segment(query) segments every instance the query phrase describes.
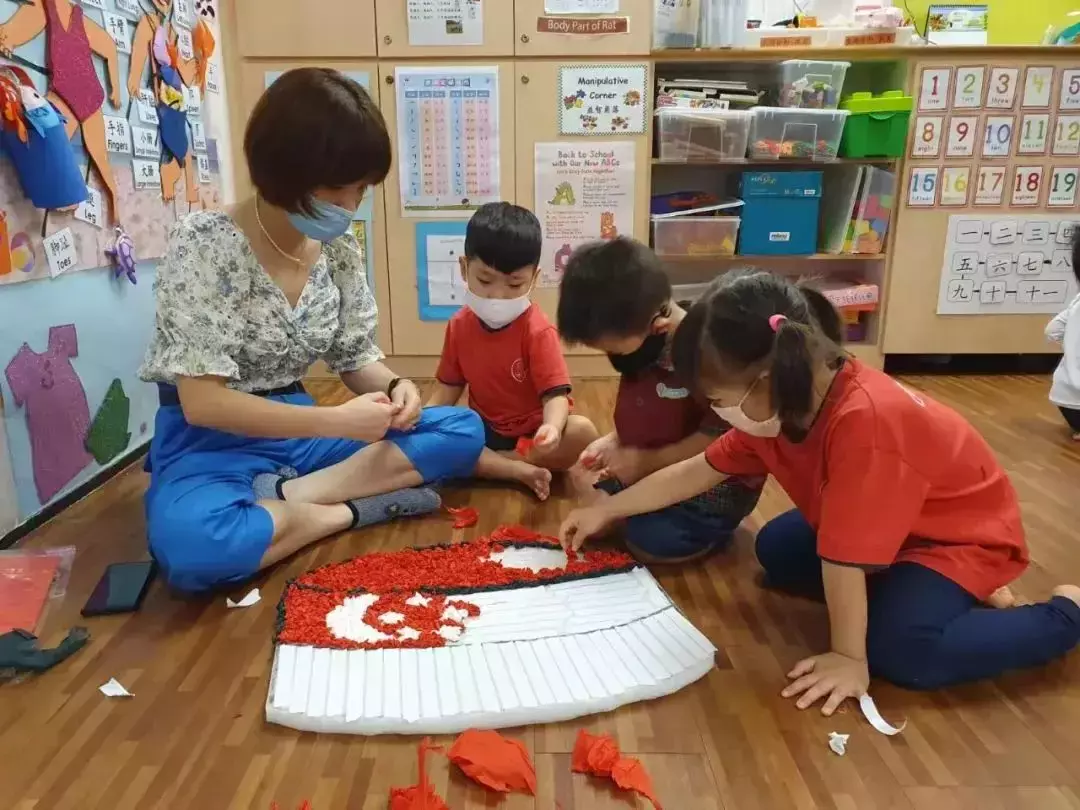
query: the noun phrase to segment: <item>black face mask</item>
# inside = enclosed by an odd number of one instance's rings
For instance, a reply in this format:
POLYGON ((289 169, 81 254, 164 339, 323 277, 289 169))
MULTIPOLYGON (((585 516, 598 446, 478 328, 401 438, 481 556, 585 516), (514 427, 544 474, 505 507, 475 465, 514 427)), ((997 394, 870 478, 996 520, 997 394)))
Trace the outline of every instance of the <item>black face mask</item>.
POLYGON ((667 334, 650 334, 638 349, 628 354, 617 354, 609 353, 608 358, 615 370, 624 375, 634 375, 654 365, 662 355, 667 342, 667 334))

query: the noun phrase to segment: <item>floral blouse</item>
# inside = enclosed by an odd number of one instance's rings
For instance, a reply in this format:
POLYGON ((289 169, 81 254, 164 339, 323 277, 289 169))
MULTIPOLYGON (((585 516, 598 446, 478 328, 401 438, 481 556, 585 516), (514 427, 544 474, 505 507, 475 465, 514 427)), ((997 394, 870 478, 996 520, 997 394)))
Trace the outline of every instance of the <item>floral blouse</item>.
POLYGON ((231 387, 248 392, 282 387, 300 380, 316 360, 323 359, 336 374, 358 369, 384 357, 375 340, 378 313, 356 240, 350 233, 327 244, 312 270, 295 309, 258 261, 247 238, 224 212, 204 211, 191 214, 177 222, 170 232, 166 256, 158 269, 155 284, 156 310, 155 329, 139 377, 148 382, 174 383, 177 376, 219 376, 227 378, 231 387))

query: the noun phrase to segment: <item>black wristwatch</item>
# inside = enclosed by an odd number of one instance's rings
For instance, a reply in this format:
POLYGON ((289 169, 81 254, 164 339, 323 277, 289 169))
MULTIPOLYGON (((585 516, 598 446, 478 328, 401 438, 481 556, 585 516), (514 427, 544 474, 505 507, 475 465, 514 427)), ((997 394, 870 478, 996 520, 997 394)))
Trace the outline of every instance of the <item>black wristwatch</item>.
POLYGON ((389 382, 387 389, 387 396, 392 396, 395 389, 399 384, 403 382, 405 378, 395 377, 389 382))

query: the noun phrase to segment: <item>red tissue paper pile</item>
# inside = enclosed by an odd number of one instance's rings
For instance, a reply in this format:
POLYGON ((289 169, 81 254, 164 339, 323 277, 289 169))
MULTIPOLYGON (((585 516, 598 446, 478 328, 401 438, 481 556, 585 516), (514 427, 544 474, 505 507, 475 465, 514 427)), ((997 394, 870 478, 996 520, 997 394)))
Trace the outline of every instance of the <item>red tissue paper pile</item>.
MULTIPOLYGON (((518 741, 505 737, 496 731, 470 729, 458 736, 447 754, 449 760, 459 767, 467 776, 490 790, 506 793, 515 791, 536 795, 536 774, 526 747, 518 741)), ((571 771, 611 779, 621 789, 635 791, 650 801, 656 810, 663 810, 655 796, 651 779, 638 759, 623 756, 610 735, 592 735, 582 729, 578 734, 572 755, 571 771)), ((391 787, 389 810, 450 810, 427 780, 425 760, 428 751, 442 751, 425 738, 419 745, 419 783, 405 788, 391 787)))
POLYGON ((467 528, 476 525, 479 518, 479 514, 477 509, 470 506, 464 507, 445 507, 447 512, 451 514, 454 518, 453 529, 467 528))

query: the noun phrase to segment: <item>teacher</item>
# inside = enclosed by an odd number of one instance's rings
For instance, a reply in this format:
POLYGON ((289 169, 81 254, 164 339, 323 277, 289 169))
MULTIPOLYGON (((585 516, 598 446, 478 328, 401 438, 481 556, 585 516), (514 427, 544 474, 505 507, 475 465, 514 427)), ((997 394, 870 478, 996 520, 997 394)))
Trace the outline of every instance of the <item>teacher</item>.
POLYGON ((150 548, 172 586, 189 592, 243 580, 323 537, 399 515, 418 514, 439 508, 438 495, 420 485, 471 472, 484 444, 481 419, 469 409, 449 407, 422 408, 418 387, 390 371, 375 340, 378 313, 351 224, 366 192, 383 181, 391 166, 391 144, 383 117, 364 89, 337 71, 305 67, 285 73, 263 93, 247 125, 243 147, 255 194, 227 212, 194 212, 175 224, 156 277, 156 326, 140 376, 159 385, 160 401, 148 463, 152 478, 145 500, 150 548), (318 408, 299 382, 321 358, 357 396, 341 405, 318 408))

